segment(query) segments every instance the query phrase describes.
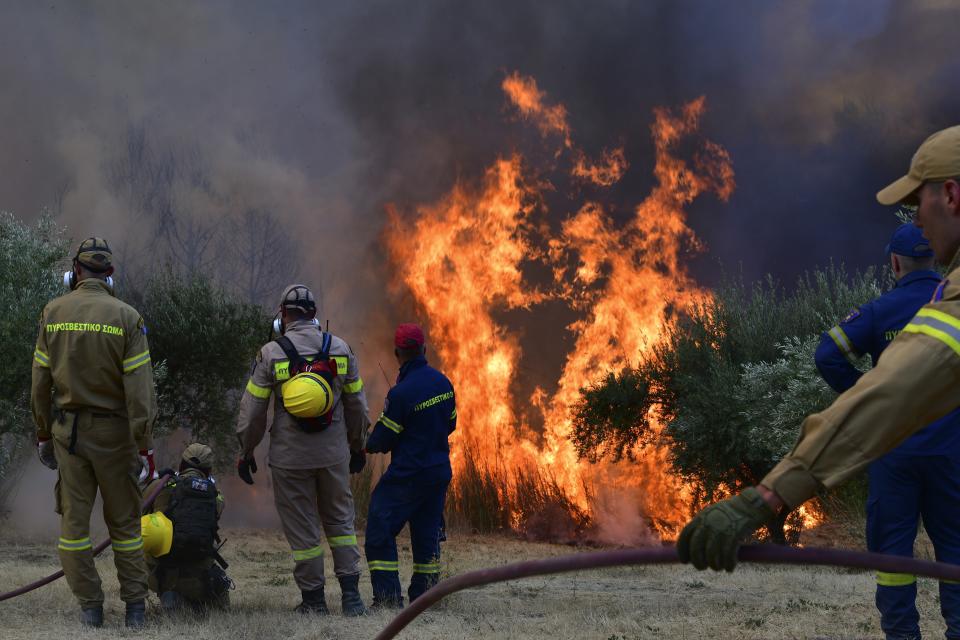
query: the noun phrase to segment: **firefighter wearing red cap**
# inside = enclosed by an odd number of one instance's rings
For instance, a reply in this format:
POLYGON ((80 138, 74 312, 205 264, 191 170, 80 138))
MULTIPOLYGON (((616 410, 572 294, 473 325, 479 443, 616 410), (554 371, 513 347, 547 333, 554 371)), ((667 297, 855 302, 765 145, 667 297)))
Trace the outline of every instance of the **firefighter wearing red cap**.
POLYGON ((361 471, 365 464, 364 444, 368 425, 367 406, 356 356, 345 341, 320 329, 315 319, 317 309, 313 295, 305 285, 289 285, 282 294, 275 328, 282 336, 261 348, 241 401, 237 430, 240 447, 238 474, 247 484, 253 484, 252 474, 258 470, 253 452, 265 435, 269 400, 274 397, 269 454, 276 507, 294 558, 294 578, 303 596, 297 612, 326 614, 322 528, 333 557, 334 570, 341 586, 343 614, 351 617, 366 613, 358 588, 361 560, 354 527, 355 509, 348 475, 361 471))
POLYGON ((391 463, 372 493, 366 528, 365 551, 371 575, 375 607, 399 607, 403 604, 395 539, 405 524, 409 523, 413 560, 413 572, 408 593, 411 602, 439 580, 440 542, 443 538, 443 511, 447 487, 452 475, 449 454, 448 436, 456 428, 457 416, 453 385, 442 373, 428 365, 425 355, 425 343, 423 331, 416 324, 401 324, 395 332, 395 352, 400 368, 397 384, 388 392, 383 410, 367 442, 367 451, 371 453, 391 453, 391 463))
POLYGON ((143 320, 136 310, 114 297, 111 276, 114 270, 112 253, 104 238, 90 238, 82 242, 64 279, 72 291, 46 304, 41 317, 32 370, 31 406, 36 427, 41 463, 57 471, 56 512, 62 515, 58 551, 66 579, 81 607, 81 623, 98 628, 103 622, 104 595, 94 561, 88 522, 99 490, 103 502, 103 514, 111 539, 122 599, 126 604, 126 626, 136 628, 144 626, 147 574, 140 525, 140 482, 156 477, 152 454, 151 431, 156 409, 150 354, 143 320))

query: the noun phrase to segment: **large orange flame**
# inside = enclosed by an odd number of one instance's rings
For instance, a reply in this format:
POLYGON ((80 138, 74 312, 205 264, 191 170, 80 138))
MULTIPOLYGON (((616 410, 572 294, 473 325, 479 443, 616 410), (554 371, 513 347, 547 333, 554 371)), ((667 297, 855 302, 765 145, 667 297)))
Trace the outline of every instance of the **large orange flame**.
MULTIPOLYGON (((534 219, 535 212, 546 212, 542 191, 551 188, 516 155, 496 160, 478 188, 459 184, 438 203, 417 208, 413 222, 390 207, 388 228, 406 233, 386 233, 385 240, 398 287, 409 292, 422 312, 434 349, 456 388, 460 431, 452 444, 455 473, 462 468, 465 447, 482 455, 481 465, 537 469, 562 487, 571 503, 596 520, 629 523, 630 532, 618 532, 607 526, 609 540, 636 541, 643 528, 639 514, 662 534, 672 534, 687 514, 689 498, 681 482, 670 474, 666 450, 648 447, 639 452, 638 462, 590 464, 579 460, 569 439, 572 409, 584 387, 621 368, 637 364, 648 354, 675 312, 708 296, 689 277, 680 257, 700 246, 687 224, 683 207, 705 192, 726 200, 735 188, 730 158, 721 146, 701 139, 691 160, 681 158, 675 149, 681 140, 695 138, 706 101, 701 97, 674 112, 657 108, 651 130, 656 152, 653 170, 657 183, 650 195, 634 208, 630 222, 618 226, 605 204, 589 200, 558 226, 534 219), (533 315, 544 301, 561 302, 580 315, 568 328, 573 344, 551 394, 540 385, 529 398, 517 397, 518 363, 522 353, 520 337, 495 318, 503 310, 529 309, 533 315), (524 274, 524 265, 532 262, 548 266, 554 282, 535 287, 524 274), (526 423, 521 406, 528 400, 543 417, 542 431, 526 423)), ((593 164, 574 144, 565 107, 549 104, 534 80, 513 72, 502 83, 507 97, 524 118, 532 120, 544 136, 557 135, 571 156, 570 174, 603 187, 619 180, 628 167, 622 147, 593 164)))

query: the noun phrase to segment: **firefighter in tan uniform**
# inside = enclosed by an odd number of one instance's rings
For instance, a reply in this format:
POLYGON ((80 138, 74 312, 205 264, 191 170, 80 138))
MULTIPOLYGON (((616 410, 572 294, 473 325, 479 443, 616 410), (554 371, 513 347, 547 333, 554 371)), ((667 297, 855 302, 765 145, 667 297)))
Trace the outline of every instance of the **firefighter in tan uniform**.
POLYGON ((738 546, 747 537, 774 517, 774 512, 782 508, 794 509, 821 490, 839 485, 866 467, 868 463, 897 446, 914 432, 960 406, 960 204, 960 125, 933 134, 919 147, 912 160, 908 174, 876 194, 880 204, 891 205, 901 202, 917 207, 914 224, 922 229, 940 263, 949 265, 947 275, 933 295, 884 352, 878 363, 824 411, 808 417, 801 426, 801 436, 791 452, 757 486, 705 508, 683 529, 678 540, 678 552, 683 562, 692 562, 696 568, 734 569, 738 546))
POLYGON ((294 578, 303 596, 297 612, 328 614, 324 596, 324 567, 321 525, 331 550, 335 573, 341 586, 343 614, 350 616, 364 615, 365 609, 359 593, 360 555, 354 527, 355 511, 348 475, 363 469, 366 431, 369 424, 366 400, 356 358, 346 341, 321 330, 315 321, 316 305, 311 291, 303 285, 292 285, 283 290, 276 329, 283 335, 261 348, 241 402, 237 431, 240 443, 239 476, 252 485, 251 473, 257 470, 254 451, 266 431, 268 400, 274 396, 269 455, 277 511, 294 557, 294 578))
POLYGON ((122 599, 126 604, 126 626, 136 628, 143 627, 147 577, 140 527, 140 483, 155 476, 151 434, 156 408, 150 356, 143 320, 137 311, 114 297, 111 285, 112 255, 105 239, 92 237, 81 244, 65 279, 72 291, 48 303, 42 313, 32 369, 31 407, 36 426, 40 461, 59 472, 56 488, 56 511, 62 516, 58 551, 66 579, 82 608, 81 622, 92 627, 102 625, 104 596, 93 558, 88 526, 98 488, 103 499, 103 515, 111 539, 122 599))

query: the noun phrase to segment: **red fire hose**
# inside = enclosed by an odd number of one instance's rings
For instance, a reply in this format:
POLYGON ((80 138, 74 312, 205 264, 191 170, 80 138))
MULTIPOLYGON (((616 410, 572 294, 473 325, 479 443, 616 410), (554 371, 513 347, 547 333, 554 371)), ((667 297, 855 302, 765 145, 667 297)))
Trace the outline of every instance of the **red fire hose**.
MULTIPOLYGON (((657 547, 576 554, 563 557, 514 563, 499 567, 468 572, 440 582, 418 598, 399 614, 376 636, 374 640, 388 640, 394 637, 421 613, 449 594, 472 587, 519 578, 588 569, 627 565, 668 564, 680 562, 674 547, 657 547)), ((797 549, 772 545, 742 546, 738 556, 741 561, 758 563, 833 566, 875 570, 893 573, 904 573, 950 581, 960 581, 960 565, 956 565, 881 554, 838 549, 812 548, 797 549)))
MULTIPOLYGON (((62 577, 65 573, 61 570, 44 578, 12 591, 0 594, 0 601, 2 601, 16 597, 46 585, 62 577)), ((151 493, 147 495, 142 504, 142 510, 149 508, 165 485, 167 480, 170 476, 168 474, 160 477, 161 482, 157 486, 151 493)), ((110 539, 108 538, 96 546, 93 550, 93 555, 97 556, 110 545, 110 539)))

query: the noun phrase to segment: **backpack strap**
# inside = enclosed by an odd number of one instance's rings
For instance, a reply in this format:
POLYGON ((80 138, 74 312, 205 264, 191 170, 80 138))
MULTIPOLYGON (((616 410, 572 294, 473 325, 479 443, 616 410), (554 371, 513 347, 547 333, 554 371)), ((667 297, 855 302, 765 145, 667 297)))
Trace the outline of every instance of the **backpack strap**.
POLYGON ((274 341, 280 346, 290 363, 290 371, 294 371, 303 360, 290 340, 287 336, 280 336, 274 341))
POLYGON ((331 336, 329 333, 324 332, 322 335, 322 344, 321 351, 319 355, 320 360, 324 361, 329 359, 329 354, 332 341, 331 336))
POLYGON ((171 490, 171 497, 166 509, 163 511, 164 515, 170 516, 174 512, 180 501, 183 493, 179 489, 179 484, 177 481, 173 481, 167 485, 171 490))

